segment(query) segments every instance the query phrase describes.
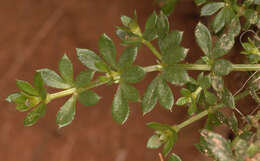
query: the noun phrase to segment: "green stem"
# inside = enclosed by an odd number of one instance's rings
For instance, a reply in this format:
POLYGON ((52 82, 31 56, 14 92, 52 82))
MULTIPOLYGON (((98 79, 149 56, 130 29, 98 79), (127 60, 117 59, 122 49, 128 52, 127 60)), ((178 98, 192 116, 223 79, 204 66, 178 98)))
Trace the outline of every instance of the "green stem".
MULTIPOLYGON (((110 78, 108 78, 101 80, 97 80, 89 83, 86 87, 78 89, 74 88, 72 88, 62 91, 56 93, 48 94, 46 99, 45 103, 48 103, 53 100, 57 98, 58 98, 70 95, 76 92, 79 93, 80 93, 88 89, 92 88, 105 84, 110 81, 110 78)), ((236 71, 255 71, 260 70, 260 65, 258 64, 233 64, 232 67, 233 69, 231 70, 236 71)), ((210 71, 210 67, 209 65, 201 64, 177 64, 173 66, 179 67, 183 67, 186 70, 193 70, 206 71, 210 71)), ((151 66, 143 67, 143 68, 147 73, 150 72, 163 70, 161 65, 153 65, 151 66)))
MULTIPOLYGON (((185 121, 177 125, 172 126, 174 129, 178 131, 183 128, 193 123, 194 122, 195 122, 208 115, 209 111, 212 110, 212 109, 208 110, 205 110, 202 112, 196 115, 191 117, 185 121)), ((249 92, 250 91, 246 90, 245 91, 241 93, 236 96, 235 95, 235 100, 239 100, 239 99, 243 98, 249 94, 249 92)), ((213 107, 214 111, 215 110, 219 109, 225 106, 224 104, 220 104, 213 107)))
MULTIPOLYGON (((232 71, 255 71, 260 70, 260 64, 232 64, 232 71)), ((202 64, 176 64, 176 66, 178 66, 182 67, 187 70, 196 70, 205 71, 209 71, 211 70, 211 66, 210 65, 202 64)))
POLYGON ((76 93, 80 93, 92 88, 99 86, 100 86, 109 82, 110 80, 110 78, 106 78, 108 79, 102 79, 104 80, 99 79, 89 83, 88 85, 82 88, 76 89, 78 88, 72 88, 62 91, 56 93, 48 94, 45 102, 46 104, 50 102, 55 99, 70 95, 76 93))
POLYGON ((162 59, 161 56, 160 52, 152 45, 152 43, 144 39, 142 39, 142 43, 148 47, 156 57, 160 60, 162 59))

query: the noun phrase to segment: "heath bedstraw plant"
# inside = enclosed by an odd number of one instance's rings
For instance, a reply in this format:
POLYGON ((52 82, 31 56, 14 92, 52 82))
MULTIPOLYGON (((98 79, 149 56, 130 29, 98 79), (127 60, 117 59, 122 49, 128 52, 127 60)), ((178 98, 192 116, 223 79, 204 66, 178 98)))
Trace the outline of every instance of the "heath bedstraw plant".
POLYGON ((121 40, 121 44, 127 47, 116 61, 116 49, 113 41, 105 34, 101 35, 98 42, 99 55, 88 49, 76 49, 77 55, 81 63, 87 67, 74 78, 72 63, 67 55, 62 56, 58 66, 59 74, 50 69, 37 69, 32 86, 28 81, 17 80, 17 86, 20 91, 9 95, 6 100, 17 105, 16 109, 22 112, 30 110, 24 120, 24 126, 30 126, 36 123, 45 113, 46 105, 55 99, 70 95, 72 95, 59 110, 57 114, 57 123, 60 128, 69 125, 74 119, 77 101, 86 106, 95 105, 100 99, 99 95, 90 89, 106 84, 119 84, 112 103, 112 116, 117 123, 122 124, 129 118, 129 102, 140 102, 144 115, 152 111, 157 103, 167 110, 174 112, 173 105, 187 106, 187 112, 190 117, 185 121, 179 124, 171 125, 151 122, 146 125, 155 130, 154 134, 150 137, 147 143, 148 148, 158 148, 162 146, 162 154, 170 161, 181 161, 180 157, 173 153, 169 155, 177 140, 178 132, 183 128, 202 118, 207 117, 205 125, 201 132, 200 144, 196 144, 196 148, 205 155, 220 161, 260 161, 260 129, 259 125, 260 113, 259 107, 247 115, 242 114, 236 107, 236 101, 250 95, 259 104, 260 100, 258 96, 260 85, 259 63, 260 59, 260 39, 258 35, 260 27, 260 0, 247 0, 243 1, 231 0, 218 1, 206 0, 193 0, 201 9, 201 16, 213 16, 209 27, 199 21, 195 29, 196 42, 204 54, 195 64, 183 63, 188 53, 188 49, 180 45, 182 38, 183 32, 169 28, 168 18, 177 4, 177 0, 160 0, 161 8, 159 12, 154 11, 147 19, 143 33, 138 24, 136 13, 132 17, 126 16, 121 16, 122 26, 117 27, 116 33, 121 40), (224 77, 232 71, 247 72, 249 78, 239 91, 233 94, 224 85, 224 77), (233 47, 239 35, 243 49, 241 53, 246 55, 245 64, 234 64, 223 58, 233 47), (134 64, 139 49, 142 45, 146 46, 156 58, 157 63, 150 66, 139 66, 134 64), (148 85, 142 97, 137 90, 132 84, 142 81, 145 75, 155 71, 159 74, 148 85), (235 139, 227 139, 213 131, 214 127, 223 124, 227 125, 232 131, 235 139), (169 85, 184 86, 180 91, 182 96, 175 101, 174 95, 169 85), (186 70, 196 70, 201 72, 196 79, 189 76, 186 70), (61 92, 51 93, 46 92, 45 86, 61 89, 61 92), (223 114, 219 109, 227 107, 234 112, 230 115, 223 114), (93 81, 93 75, 98 72, 104 73, 93 81), (247 41, 242 41, 245 33, 250 33, 247 41), (241 122, 239 125, 235 113, 239 114, 241 122), (158 50, 151 42, 157 40, 158 50))

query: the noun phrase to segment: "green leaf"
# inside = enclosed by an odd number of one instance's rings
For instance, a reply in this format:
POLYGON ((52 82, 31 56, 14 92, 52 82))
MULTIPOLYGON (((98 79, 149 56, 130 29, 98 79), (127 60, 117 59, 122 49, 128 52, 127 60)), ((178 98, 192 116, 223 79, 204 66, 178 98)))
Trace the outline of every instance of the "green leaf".
POLYGON ((207 0, 194 0, 194 2, 195 2, 197 6, 199 6, 207 2, 207 0))
POLYGON ((90 90, 86 90, 88 91, 81 92, 78 96, 78 101, 85 106, 91 106, 97 104, 101 97, 94 92, 90 90))
POLYGON ((198 79, 199 87, 200 85, 203 89, 207 89, 210 88, 211 84, 211 81, 209 76, 204 76, 204 73, 203 72, 199 74, 198 79))
POLYGON ((170 155, 168 159, 168 161, 182 161, 180 157, 177 155, 173 153, 171 154, 170 155))
POLYGON ((142 110, 144 115, 150 112, 155 106, 157 102, 157 92, 156 92, 159 81, 159 76, 156 77, 156 78, 152 80, 152 81, 148 86, 144 94, 144 96, 142 100, 142 110))
POLYGON ((129 27, 129 25, 132 20, 133 19, 127 16, 124 15, 120 17, 122 23, 125 27, 129 27))
POLYGON ((124 96, 127 100, 135 102, 139 100, 140 98, 139 91, 134 87, 130 85, 125 83, 121 83, 120 85, 122 89, 123 94, 124 96))
POLYGON ((66 54, 61 58, 61 60, 59 62, 59 72, 62 77, 65 81, 65 82, 69 84, 73 84, 73 66, 70 60, 66 54))
POLYGON ((217 103, 217 99, 216 95, 210 92, 205 90, 204 93, 206 102, 211 105, 215 105, 217 103))
POLYGON ((181 106, 185 105, 186 104, 191 103, 192 99, 191 101, 191 97, 182 97, 178 98, 178 100, 176 101, 176 105, 181 106))
POLYGON ((124 124, 127 119, 128 119, 129 113, 129 106, 126 98, 124 97, 123 92, 120 86, 119 86, 117 90, 113 101, 112 108, 112 116, 115 121, 120 124, 124 124))
POLYGON ((71 85, 66 83, 57 73, 52 70, 46 68, 44 69, 40 69, 36 71, 39 72, 40 72, 43 80, 45 84, 51 87, 56 88, 63 89, 67 89, 71 87, 71 85))
POLYGON ((224 81, 222 77, 217 75, 211 75, 211 80, 213 89, 218 92, 223 91, 224 87, 224 81))
POLYGON ((168 128, 172 128, 168 126, 170 125, 162 124, 161 124, 157 122, 150 122, 146 124, 149 128, 160 131, 169 130, 171 130, 168 128))
POLYGON ((60 128, 61 128, 70 124, 74 119, 76 109, 75 105, 76 105, 77 96, 76 95, 72 95, 65 103, 60 109, 57 114, 56 121, 59 127, 60 128))
POLYGON ((196 113, 197 109, 197 106, 195 102, 193 102, 189 105, 188 110, 188 115, 191 116, 196 113))
POLYGON ((90 69, 94 70, 95 71, 103 72, 107 72, 109 68, 107 66, 103 60, 95 53, 92 51, 88 49, 78 49, 80 48, 76 49, 78 58, 81 62, 84 65, 90 69), (102 67, 101 69, 96 65, 99 64, 103 64, 103 66, 106 66, 106 70, 105 71, 102 67))
POLYGON ((146 73, 145 73, 144 69, 140 66, 135 65, 131 65, 129 66, 125 66, 123 70, 122 69, 121 77, 125 82, 130 83, 136 83, 144 79, 146 73))
POLYGON ((215 59, 225 55, 231 50, 235 43, 234 39, 234 35, 233 37, 232 33, 228 33, 230 34, 223 34, 220 38, 216 40, 215 45, 213 49, 213 58, 215 59))
POLYGON ((179 0, 168 0, 166 1, 165 2, 165 3, 161 8, 164 14, 168 16, 170 16, 173 11, 175 8, 178 1, 179 0))
POLYGON ((212 45, 212 40, 211 35, 207 27, 203 24, 199 22, 195 29, 195 33, 196 41, 197 43, 204 53, 204 54, 208 56, 211 55, 212 45))
POLYGON ((118 64, 119 68, 123 68, 125 66, 131 65, 135 60, 137 55, 138 49, 138 47, 136 46, 131 46, 127 48, 126 48, 120 56, 118 62, 118 64))
POLYGON ((19 104, 16 106, 16 110, 21 111, 19 112, 24 112, 32 108, 32 107, 27 106, 24 104, 19 104))
POLYGON ((157 30, 156 26, 157 22, 157 15, 155 11, 149 16, 149 17, 146 22, 145 26, 145 30, 143 34, 143 38, 149 41, 154 40, 157 36, 157 30))
POLYGON ((17 87, 22 91, 30 95, 38 96, 36 95, 38 95, 38 91, 29 83, 26 81, 21 80, 17 80, 16 83, 17 87))
POLYGON ((232 147, 234 150, 235 156, 236 154, 237 159, 239 159, 243 158, 246 154, 247 150, 249 146, 247 141, 243 139, 239 138, 241 137, 236 137, 232 142, 232 147))
POLYGON ((260 5, 260 0, 254 0, 254 4, 259 5, 260 5))
POLYGON ((162 72, 162 77, 169 82, 176 85, 182 85, 188 82, 190 79, 188 74, 183 68, 174 66, 167 66, 169 67, 165 67, 162 72))
POLYGON ((201 134, 207 143, 207 147, 210 149, 216 159, 220 161, 235 161, 233 157, 232 156, 232 152, 230 143, 224 138, 218 134, 215 133, 208 130, 202 130, 201 134))
POLYGON ((231 114, 233 115, 230 115, 227 119, 227 124, 236 135, 238 134, 238 129, 239 131, 238 126, 238 121, 234 113, 231 114))
POLYGON ((172 47, 172 46, 176 46, 180 45, 180 44, 182 40, 183 32, 181 31, 175 30, 174 29, 171 33, 167 34, 167 36, 162 39, 159 39, 158 44, 162 53, 166 53, 168 49, 172 47))
POLYGON ((166 109, 171 111, 172 108, 174 103, 174 99, 172 91, 168 84, 162 79, 159 79, 157 86, 156 92, 157 92, 159 104, 165 108, 166 109))
POLYGON ((162 39, 168 34, 169 30, 169 24, 168 17, 162 12, 161 11, 159 15, 158 15, 156 27, 157 27, 157 33, 159 38, 162 39))
POLYGON ((37 72, 36 73, 34 77, 34 84, 35 88, 39 93, 42 89, 44 84, 44 82, 41 76, 41 73, 37 72))
POLYGON ((166 156, 169 154, 173 147, 173 146, 177 139, 177 135, 176 134, 173 136, 169 136, 167 141, 164 145, 162 152, 163 155, 166 156))
POLYGON ((6 101, 11 102, 9 103, 20 104, 24 104, 27 98, 25 97, 27 96, 25 96, 20 93, 12 93, 14 94, 10 94, 6 99, 6 101))
POLYGON ((188 97, 191 95, 191 91, 185 88, 181 88, 180 92, 183 96, 188 97))
POLYGON ((225 24, 227 25, 231 24, 232 19, 236 16, 232 8, 230 7, 226 7, 222 9, 224 9, 225 20, 225 24))
POLYGON ((154 135, 150 137, 147 143, 146 147, 150 149, 155 149, 159 148, 162 144, 160 140, 160 137, 158 135, 154 135))
POLYGON ((233 108, 235 108, 235 102, 234 98, 232 94, 229 90, 225 88, 222 94, 222 102, 227 106, 233 108))
POLYGON ((234 17, 232 20, 230 25, 229 26, 228 34, 229 34, 234 37, 238 36, 241 30, 241 26, 240 21, 238 17, 234 17))
POLYGON ((86 86, 92 79, 94 75, 95 72, 91 70, 85 70, 81 72, 80 72, 78 76, 76 78, 75 82, 75 86, 78 88, 86 86))
POLYGON ((213 21, 212 26, 214 32, 217 33, 222 29, 223 29, 223 28, 225 24, 225 9, 223 8, 216 16, 213 21))
POLYGON ((217 12, 219 9, 224 7, 225 5, 225 3, 223 2, 212 2, 214 3, 209 3, 205 5, 201 8, 201 16, 209 16, 217 12))
POLYGON ((224 75, 228 75, 232 70, 232 63, 229 61, 222 59, 218 59, 220 60, 216 60, 213 65, 212 67, 212 71, 216 73, 216 74, 221 76, 224 75))
POLYGON ((41 104, 39 105, 32 110, 32 111, 27 114, 24 120, 24 125, 27 126, 31 126, 35 124, 41 116, 42 117, 45 113, 46 109, 46 105, 45 104, 41 104))
POLYGON ((99 52, 101 53, 103 57, 106 61, 108 63, 113 67, 116 69, 116 51, 115 46, 112 40, 105 34, 101 35, 98 42, 99 52))
POLYGON ((179 62, 184 60, 188 52, 188 49, 186 49, 180 46, 174 45, 176 46, 172 46, 165 51, 165 53, 163 53, 162 58, 163 63, 170 65, 173 65, 179 62))

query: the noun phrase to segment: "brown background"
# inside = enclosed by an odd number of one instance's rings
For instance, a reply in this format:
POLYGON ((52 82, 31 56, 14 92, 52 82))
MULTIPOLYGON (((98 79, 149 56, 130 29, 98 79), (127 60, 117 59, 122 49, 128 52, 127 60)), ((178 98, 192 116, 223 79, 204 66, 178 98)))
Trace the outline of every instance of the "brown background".
MULTIPOLYGON (((34 127, 23 127, 23 119, 26 113, 20 113, 15 110, 15 106, 3 101, 8 94, 16 91, 15 79, 32 80, 35 70, 46 67, 56 70, 59 59, 66 52, 74 63, 74 68, 77 73, 84 68, 76 58, 75 48, 88 48, 97 52, 97 39, 103 33, 108 34, 117 44, 118 56, 124 47, 119 46, 119 41, 114 32, 116 25, 120 25, 120 14, 132 15, 135 8, 137 11, 140 24, 144 27, 145 20, 157 6, 150 0, 65 0, 11 0, 5 1, 1 0, 0 5, 0 62, 1 81, 0 86, 1 92, 0 121, 0 161, 126 161, 158 161, 158 151, 146 149, 146 141, 153 132, 144 125, 149 121, 155 121, 173 124, 181 122, 187 118, 186 111, 184 107, 175 107, 172 113, 168 112, 157 105, 155 110, 142 118, 140 103, 132 103, 130 117, 125 125, 120 126, 112 120, 111 111, 111 102, 116 86, 103 86, 95 89, 103 98, 96 106, 85 108, 81 104, 77 106, 76 118, 71 125, 62 129, 58 129, 55 122, 57 110, 63 103, 65 99, 56 100, 48 105, 46 116, 39 121, 34 127)), ((175 12, 174 16, 170 17, 172 28, 185 31, 183 45, 190 49, 188 62, 193 62, 202 54, 194 43, 193 30, 199 19, 199 9, 189 0, 180 2, 175 12)), ((174 148, 174 152, 182 156, 184 161, 193 161, 206 160, 195 149, 193 145, 199 141, 199 129, 203 126, 203 122, 198 122, 182 130, 177 144, 174 148)), ((139 53, 136 64, 145 65, 155 64, 155 58, 144 46, 139 53)), ((149 73, 143 82, 136 85, 143 95, 144 89, 157 73, 149 73)), ((179 97, 176 86, 173 90, 176 98, 179 97)), ((236 79, 241 79, 240 75, 232 75, 236 79)))

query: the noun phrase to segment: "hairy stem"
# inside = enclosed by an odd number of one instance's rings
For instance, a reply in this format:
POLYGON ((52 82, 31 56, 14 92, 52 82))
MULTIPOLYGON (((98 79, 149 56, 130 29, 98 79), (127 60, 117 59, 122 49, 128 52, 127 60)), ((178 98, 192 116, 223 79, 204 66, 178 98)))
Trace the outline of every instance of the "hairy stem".
MULTIPOLYGON (((208 115, 209 111, 209 110, 204 110, 204 111, 198 114, 191 117, 185 121, 177 125, 174 125, 173 128, 178 131, 183 128, 193 123, 194 122, 195 122, 208 115)), ((249 92, 250 91, 246 90, 245 91, 241 93, 236 96, 235 95, 235 100, 239 100, 239 99, 243 98, 249 94, 249 92)), ((224 104, 220 104, 213 107, 214 111, 215 110, 219 109, 225 106, 224 104)), ((210 109, 210 111, 211 110, 213 109, 210 109)))

